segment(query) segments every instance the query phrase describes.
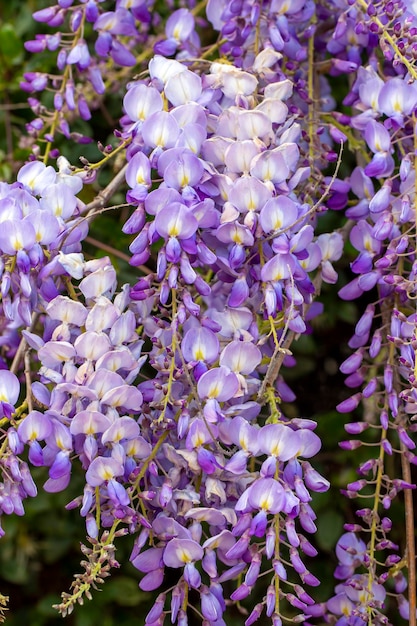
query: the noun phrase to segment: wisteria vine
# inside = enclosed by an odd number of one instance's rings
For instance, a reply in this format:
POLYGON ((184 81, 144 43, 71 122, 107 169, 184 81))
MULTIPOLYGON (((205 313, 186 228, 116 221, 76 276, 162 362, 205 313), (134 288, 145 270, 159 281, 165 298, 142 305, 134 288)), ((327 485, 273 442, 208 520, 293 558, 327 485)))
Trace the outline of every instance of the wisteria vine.
MULTIPOLYGON (((319 0, 209 0, 203 3, 143 0, 63 0, 33 14, 46 31, 24 45, 31 54, 48 51, 56 58, 56 73, 26 72, 22 84, 35 117, 26 127, 31 154, 13 183, 0 183, 1 342, 0 397, 0 510, 3 515, 24 515, 24 502, 41 488, 53 493, 67 489, 74 466, 83 472, 85 487, 66 507, 79 510, 86 527, 83 568, 55 608, 65 617, 118 567, 117 545, 126 534, 135 538, 131 558, 141 589, 155 594, 145 625, 187 624, 190 615, 204 626, 226 626, 230 607, 239 606, 245 623, 367 625, 391 623, 387 615, 394 605, 402 619, 416 625, 416 588, 413 504, 417 391, 416 216, 417 5, 413 1, 319 0), (312 320, 322 313, 321 291, 325 285, 364 308, 349 342, 351 353, 340 366, 350 395, 337 406, 353 439, 340 442, 342 449, 370 451, 343 493, 355 502, 356 515, 336 544, 335 595, 320 603, 313 594, 320 581, 308 568, 316 554, 313 494, 328 491, 333 477, 319 474, 314 459, 322 446, 313 419, 285 413, 295 397, 285 377, 285 368, 295 364, 294 350, 298 337, 313 332, 312 320), (89 257, 85 251, 90 223, 128 206, 129 213, 122 230, 128 236, 132 283, 122 285, 109 256, 89 257), (76 130, 78 120, 90 120, 110 92, 122 97, 120 117, 110 145, 76 130), (69 163, 64 142, 86 143, 95 140, 102 155, 96 162, 69 163), (391 537, 390 503, 403 500, 405 545, 397 546, 391 537), (338 283, 338 261, 350 253, 351 278, 342 288, 338 283), (32 467, 47 467, 47 482, 37 486, 31 474, 32 467), (337 214, 337 228, 326 233, 326 216, 337 214), (97 175, 103 170, 109 182, 100 188, 97 175), (85 202, 87 184, 95 197, 85 202), (123 205, 111 202, 123 192, 123 205)), ((103 246, 110 255, 122 252, 103 246)))

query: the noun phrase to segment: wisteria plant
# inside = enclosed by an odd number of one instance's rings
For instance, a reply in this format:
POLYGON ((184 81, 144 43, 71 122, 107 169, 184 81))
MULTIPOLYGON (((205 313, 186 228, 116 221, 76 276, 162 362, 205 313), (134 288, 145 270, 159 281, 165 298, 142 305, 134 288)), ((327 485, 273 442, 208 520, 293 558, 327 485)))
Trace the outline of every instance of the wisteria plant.
MULTIPOLYGON (((79 493, 66 504, 85 520, 82 568, 55 607, 64 618, 102 587, 118 563, 118 546, 132 537, 131 557, 140 589, 152 595, 151 609, 138 623, 226 626, 237 606, 243 624, 336 624, 340 626, 416 623, 415 516, 413 506, 417 408, 417 219, 416 215, 417 3, 409 0, 170 0, 60 0, 32 14, 41 31, 24 45, 33 58, 21 81, 33 114, 24 141, 29 157, 18 167, 15 182, 0 182, 1 351, 0 358, 0 508, 2 515, 25 515, 24 502, 41 491, 69 493, 74 472, 83 477, 79 493), (285 372, 296 364, 297 340, 314 332, 331 289, 344 301, 358 301, 348 356, 340 365, 348 390, 337 407, 349 438, 338 444, 358 465, 356 478, 343 489, 355 510, 335 548, 334 592, 325 601, 315 595, 321 581, 314 570, 316 518, 314 499, 332 487, 333 476, 316 468, 321 443, 313 416, 294 413, 295 396, 285 372), (123 216, 128 251, 94 239, 88 231, 109 213, 123 216), (119 103, 118 117, 103 136, 87 136, 88 122, 105 110, 106 97, 119 103), (102 156, 71 161, 71 145, 94 142, 102 156), (400 502, 403 543, 392 533, 391 505, 400 502), (128 258, 130 283, 122 280, 112 259, 128 258), (52 70, 34 69, 37 53, 48 54, 52 70), (32 472, 46 467, 46 481, 36 485, 32 472), (341 282, 337 273, 350 263, 350 276, 341 282)), ((2 621, 6 620, 7 598, 1 595, 2 621)))

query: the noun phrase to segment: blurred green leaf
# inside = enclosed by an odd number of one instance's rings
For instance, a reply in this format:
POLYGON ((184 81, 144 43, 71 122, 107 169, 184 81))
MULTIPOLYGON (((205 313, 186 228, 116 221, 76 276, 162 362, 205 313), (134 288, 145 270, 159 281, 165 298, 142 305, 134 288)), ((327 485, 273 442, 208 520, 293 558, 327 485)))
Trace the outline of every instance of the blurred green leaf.
POLYGON ((344 520, 342 515, 338 512, 329 508, 327 511, 322 511, 317 521, 317 533, 316 537, 317 543, 322 550, 331 551, 334 547, 337 541, 343 532, 343 528, 344 520))
POLYGON ((14 26, 9 23, 5 23, 0 28, 0 54, 2 58, 2 64, 9 68, 19 64, 23 61, 23 57, 24 49, 22 41, 16 34, 14 26))

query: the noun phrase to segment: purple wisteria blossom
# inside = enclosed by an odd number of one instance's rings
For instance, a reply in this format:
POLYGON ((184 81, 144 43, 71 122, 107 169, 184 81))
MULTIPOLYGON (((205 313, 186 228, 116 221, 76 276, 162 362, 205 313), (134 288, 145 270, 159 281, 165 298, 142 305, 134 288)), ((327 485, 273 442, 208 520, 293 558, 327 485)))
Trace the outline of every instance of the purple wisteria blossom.
MULTIPOLYGON (((48 72, 32 66, 21 82, 34 116, 19 147, 32 152, 13 183, 0 183, 0 347, 0 514, 24 516, 24 500, 38 493, 30 468, 37 467, 47 493, 77 491, 66 508, 79 510, 92 548, 83 545, 83 567, 57 609, 66 616, 117 567, 116 544, 126 534, 132 535, 131 561, 150 606, 144 624, 160 626, 166 621, 183 626, 192 618, 207 626, 225 626, 237 609, 245 624, 325 623, 347 626, 388 625, 391 610, 412 623, 415 610, 415 556, 412 505, 416 407, 416 197, 415 149, 417 14, 415 3, 294 0, 209 0, 205 6, 184 2, 163 7, 150 0, 60 0, 34 13, 40 32, 24 45, 29 53, 54 53, 48 72), (320 516, 333 511, 333 491, 351 467, 338 477, 339 462, 322 451, 312 406, 297 396, 299 372, 321 353, 315 331, 350 318, 353 334, 346 347, 335 345, 350 395, 328 394, 347 423, 341 463, 356 450, 361 464, 342 492, 351 503, 335 516, 341 535, 336 547, 335 590, 330 599, 317 604, 313 596, 322 572, 312 559, 327 541, 320 516), (77 166, 61 155, 73 141, 84 145, 101 126, 94 118, 100 111, 119 120, 96 145, 102 156, 94 164, 82 155, 77 166), (98 242, 103 214, 126 235, 98 242), (397 495, 407 511, 404 539, 399 531, 397 495), (342 306, 326 310, 336 287, 342 306)), ((333 358, 316 375, 323 376, 332 368, 333 358)), ((323 438, 330 443, 333 424, 323 438)))

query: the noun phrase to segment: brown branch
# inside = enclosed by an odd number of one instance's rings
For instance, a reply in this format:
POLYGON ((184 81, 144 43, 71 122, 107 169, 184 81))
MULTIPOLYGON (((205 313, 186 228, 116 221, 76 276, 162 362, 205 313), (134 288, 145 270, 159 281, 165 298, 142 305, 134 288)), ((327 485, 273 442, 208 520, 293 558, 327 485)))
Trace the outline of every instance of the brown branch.
POLYGON ((105 188, 97 194, 96 198, 88 204, 86 206, 84 210, 89 218, 94 212, 98 207, 99 209, 104 208, 108 201, 116 192, 120 186, 125 180, 125 175, 128 163, 126 163, 105 188))

